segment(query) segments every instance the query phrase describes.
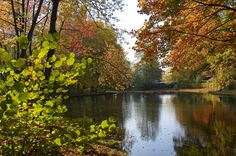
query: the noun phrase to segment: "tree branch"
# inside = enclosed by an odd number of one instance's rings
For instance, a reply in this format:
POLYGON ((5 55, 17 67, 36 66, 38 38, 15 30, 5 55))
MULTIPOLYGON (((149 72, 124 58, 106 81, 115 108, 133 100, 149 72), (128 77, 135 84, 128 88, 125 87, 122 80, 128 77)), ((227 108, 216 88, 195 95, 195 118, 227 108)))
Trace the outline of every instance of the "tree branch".
POLYGON ((204 35, 192 33, 179 30, 175 29, 173 29, 169 31, 176 31, 176 32, 189 35, 201 37, 212 40, 221 42, 225 42, 230 41, 229 39, 225 40, 218 39, 214 38, 204 35))
POLYGON ((42 7, 43 1, 45 0, 40 0, 37 11, 36 10, 35 16, 33 16, 31 27, 28 34, 27 39, 28 37, 29 42, 31 42, 33 34, 33 32, 37 23, 37 21, 40 11, 42 7))
POLYGON ((19 36, 19 32, 17 26, 17 22, 15 9, 13 0, 11 0, 12 14, 13 14, 14 26, 16 35, 19 36))
MULTIPOLYGON (((28 34, 27 39, 28 37, 29 45, 29 51, 31 55, 32 53, 31 47, 32 43, 31 43, 32 41, 33 33, 36 26, 38 17, 41 9, 42 7, 42 5, 44 0, 40 0, 37 11, 36 12, 34 16, 34 11, 35 5, 34 3, 33 10, 33 17, 31 26, 29 31, 28 34)), ((21 57, 25 57, 26 55, 26 51, 24 51, 23 53, 22 51, 21 57)))
POLYGON ((26 18, 25 13, 25 0, 22 0, 21 8, 22 6, 21 10, 22 8, 22 14, 21 12, 22 16, 21 14, 22 21, 21 19, 21 31, 24 32, 25 32, 25 19, 26 21, 25 16, 26 18))
MULTIPOLYGON (((56 29, 57 16, 59 4, 60 0, 52 0, 52 10, 50 23, 49 30, 49 34, 53 34, 52 35, 57 32, 56 29)), ((49 49, 49 51, 47 57, 47 61, 49 61, 49 60, 55 53, 55 49, 49 49)), ((45 76, 47 80, 49 79, 51 72, 52 68, 46 68, 45 71, 45 76)))
POLYGON ((235 13, 236 9, 236 8, 233 8, 226 5, 217 4, 211 3, 206 3, 196 0, 192 0, 195 2, 206 6, 210 6, 215 7, 213 6, 218 7, 226 8, 228 10, 234 11, 235 13))
POLYGON ((15 26, 14 23, 12 23, 0 17, 0 21, 1 20, 13 26, 15 26))

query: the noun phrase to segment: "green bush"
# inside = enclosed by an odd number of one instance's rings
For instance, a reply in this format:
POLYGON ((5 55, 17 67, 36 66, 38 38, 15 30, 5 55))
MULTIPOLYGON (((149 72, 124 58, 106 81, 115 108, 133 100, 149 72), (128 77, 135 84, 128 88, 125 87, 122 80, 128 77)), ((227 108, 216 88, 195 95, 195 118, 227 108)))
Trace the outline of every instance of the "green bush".
MULTIPOLYGON (((11 54, 3 49, 0 49, 0 79, 0 155, 57 155, 62 155, 72 148, 74 152, 82 152, 88 146, 90 142, 98 138, 105 137, 115 129, 114 121, 110 119, 104 121, 100 124, 87 123, 87 126, 81 122, 77 122, 66 120, 61 116, 67 111, 66 106, 62 104, 64 99, 69 97, 65 95, 68 91, 68 87, 76 83, 79 76, 83 75, 86 64, 91 63, 91 59, 84 59, 80 62, 76 62, 74 53, 70 53, 70 56, 60 55, 54 55, 47 61, 47 54, 50 49, 57 49, 57 43, 54 36, 50 35, 45 38, 39 40, 38 48, 34 50, 33 55, 26 59, 22 58, 17 59, 13 59, 11 54), (46 80, 45 73, 45 69, 50 67, 51 71, 50 77, 46 80)), ((24 38, 21 35, 19 42, 24 38)))

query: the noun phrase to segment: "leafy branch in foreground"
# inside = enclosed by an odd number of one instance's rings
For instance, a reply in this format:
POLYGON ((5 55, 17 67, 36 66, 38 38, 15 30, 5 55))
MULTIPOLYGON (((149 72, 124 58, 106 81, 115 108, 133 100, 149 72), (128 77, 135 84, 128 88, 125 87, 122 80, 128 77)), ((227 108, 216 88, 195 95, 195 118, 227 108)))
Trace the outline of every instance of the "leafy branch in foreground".
MULTIPOLYGON (((70 53, 69 56, 61 55, 53 55, 48 61, 47 56, 50 49, 57 49, 57 41, 60 35, 56 34, 50 34, 40 38, 38 41, 37 49, 34 50, 32 55, 27 59, 21 58, 14 60, 11 54, 3 49, 0 49, 0 76, 0 155, 65 155, 71 149, 78 153, 83 152, 84 148, 88 146, 90 142, 96 139, 105 137, 115 129, 114 121, 110 119, 104 121, 99 125, 93 125, 91 122, 81 126, 79 123, 67 120, 61 116, 67 111, 66 106, 62 104, 64 99, 69 97, 65 95, 68 91, 68 87, 76 83, 79 76, 83 75, 87 64, 91 63, 91 58, 83 59, 79 62, 76 62, 74 53, 70 53), (48 79, 45 76, 45 70, 51 68, 51 73, 48 79)), ((23 49, 28 41, 26 36, 21 36, 19 39, 19 43, 23 49)))

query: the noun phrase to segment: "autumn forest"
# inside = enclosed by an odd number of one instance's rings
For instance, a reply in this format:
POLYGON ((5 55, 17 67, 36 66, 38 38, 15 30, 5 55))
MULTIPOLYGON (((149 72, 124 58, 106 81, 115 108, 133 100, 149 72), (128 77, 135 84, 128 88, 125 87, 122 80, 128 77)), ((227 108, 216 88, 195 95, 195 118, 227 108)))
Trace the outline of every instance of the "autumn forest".
MULTIPOLYGON (((134 155, 119 144, 127 134, 119 115, 115 115, 117 110, 101 119, 89 116, 71 119, 67 113, 71 111, 70 102, 74 98, 88 96, 92 99, 96 96, 104 96, 109 99, 114 96, 123 95, 126 102, 125 94, 144 94, 143 96, 131 98, 127 101, 146 97, 149 93, 154 94, 192 92, 199 92, 235 95, 236 85, 236 0, 138 0, 137 5, 139 14, 145 15, 146 19, 141 28, 128 32, 116 26, 117 18, 116 13, 125 9, 126 1, 120 0, 0 0, 0 155, 16 156, 21 155, 35 156, 48 155, 100 155, 102 150, 103 155, 134 155), (137 39, 134 48, 136 55, 137 61, 131 63, 127 58, 127 52, 123 46, 125 42, 124 33, 137 39)), ((152 99, 159 102, 165 98, 158 95, 152 99)), ((114 108, 109 104, 104 106, 104 110, 100 112, 105 116, 105 107, 114 108)), ((236 116, 234 111, 229 119, 234 120, 236 116)), ((118 98, 113 105, 122 103, 118 98)), ((178 109, 178 102, 174 101, 175 109, 178 109)), ((210 116, 215 112, 209 103, 211 110, 210 116)), ((83 110, 86 106, 77 111, 86 114, 83 110)), ((117 107, 121 113, 124 108, 117 107)), ((90 103, 98 103, 91 99, 90 103)))

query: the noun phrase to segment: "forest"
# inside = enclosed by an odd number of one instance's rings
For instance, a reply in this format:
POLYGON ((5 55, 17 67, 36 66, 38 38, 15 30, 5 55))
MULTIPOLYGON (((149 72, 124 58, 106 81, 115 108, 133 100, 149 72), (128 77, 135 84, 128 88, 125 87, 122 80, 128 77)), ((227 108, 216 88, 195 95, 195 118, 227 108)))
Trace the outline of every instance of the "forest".
POLYGON ((94 145, 100 141, 114 140, 118 138, 119 129, 115 119, 111 117, 98 123, 86 118, 74 120, 67 119, 64 115, 67 111, 67 106, 65 102, 69 99, 71 94, 79 95, 110 91, 122 92, 133 90, 158 89, 194 88, 211 87, 217 90, 232 90, 236 88, 236 0, 138 0, 139 14, 145 14, 148 18, 140 29, 129 32, 138 39, 134 48, 140 61, 132 65, 126 58, 126 53, 121 43, 123 31, 117 28, 114 24, 117 19, 115 13, 123 9, 125 1, 119 0, 0 0, 0 141, 0 155, 7 155, 11 156, 24 155, 84 155, 93 153, 94 145))

